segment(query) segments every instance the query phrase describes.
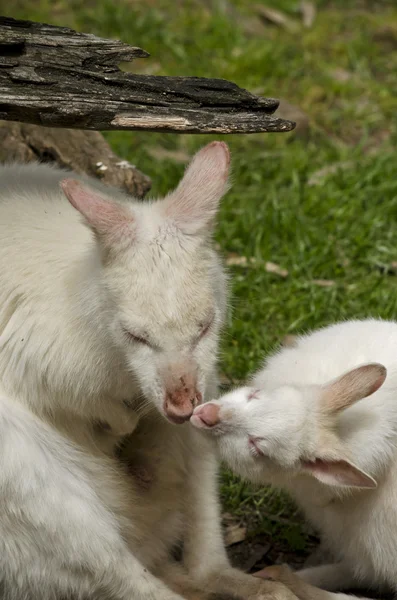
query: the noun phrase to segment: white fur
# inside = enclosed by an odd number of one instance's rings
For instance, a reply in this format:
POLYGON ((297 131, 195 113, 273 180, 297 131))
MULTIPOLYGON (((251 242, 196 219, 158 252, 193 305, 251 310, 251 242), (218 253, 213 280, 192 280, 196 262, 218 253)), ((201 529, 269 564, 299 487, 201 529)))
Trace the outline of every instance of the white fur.
MULTIPOLYGON (((115 460, 94 457, 68 440, 17 403, 3 396, 0 400, 0 447, 1 459, 0 480, 1 498, 0 521, 0 581, 1 597, 7 600, 27 600, 33 598, 52 600, 57 597, 123 599, 153 597, 153 590, 162 593, 161 585, 144 567, 152 566, 153 558, 147 550, 148 540, 152 536, 150 524, 140 508, 138 494, 128 484, 115 460)), ((175 598, 169 589, 169 598, 175 598)), ((161 534, 158 543, 161 549, 161 534)))
POLYGON ((270 483, 288 490, 320 533, 335 558, 335 564, 307 569, 300 574, 307 582, 331 590, 346 588, 357 584, 397 590, 396 538, 397 534, 397 323, 377 320, 342 322, 299 338, 295 347, 282 349, 266 361, 264 368, 254 377, 249 387, 238 389, 211 403, 215 408, 207 409, 205 405, 195 409, 191 422, 214 435, 222 457, 235 472, 248 479, 260 483, 270 483), (329 392, 346 372, 372 377, 377 391, 371 394, 371 383, 355 378, 347 393, 353 393, 353 385, 369 387, 343 410, 332 412, 331 408, 338 399, 338 395, 330 399, 329 392), (378 379, 382 369, 378 365, 362 368, 365 363, 379 363, 387 368, 387 377, 378 379), (318 471, 316 459, 331 465, 331 472, 318 471), (332 472, 333 466, 343 464, 342 473, 332 472), (377 484, 376 489, 363 489, 374 485, 373 479, 377 484), (200 412, 208 424, 201 419, 200 412))
MULTIPOLYGON (((166 388, 186 372, 197 375, 199 391, 204 394, 206 383, 214 377, 218 334, 225 307, 225 282, 219 261, 208 240, 208 235, 185 235, 165 209, 180 199, 175 193, 164 201, 150 202, 133 202, 118 191, 102 187, 96 180, 88 180, 91 188, 107 198, 110 194, 131 212, 135 225, 135 236, 124 248, 116 250, 105 263, 101 260, 104 249, 82 222, 79 214, 66 200, 58 184, 68 174, 50 166, 30 164, 25 166, 0 166, 0 269, 2 284, 0 290, 0 373, 6 392, 28 403, 36 413, 56 418, 56 413, 67 411, 97 419, 114 420, 123 428, 127 412, 121 401, 148 398, 162 411, 166 388), (121 327, 131 332, 147 336, 155 349, 128 339, 121 327), (213 323, 207 335, 196 344, 201 328, 214 316, 213 323)), ((199 212, 200 194, 206 200, 204 187, 189 199, 199 212)), ((212 197, 211 218, 223 190, 218 190, 218 197, 212 197)))
POLYGON ((210 591, 243 592, 246 598, 259 598, 270 590, 281 600, 289 596, 285 587, 260 581, 230 567, 222 539, 216 488, 216 461, 211 445, 186 423, 176 426, 168 422, 187 420, 196 402, 216 394, 216 360, 219 330, 225 310, 225 277, 211 242, 214 216, 227 183, 229 157, 225 144, 213 142, 195 156, 178 188, 163 200, 139 203, 88 178, 65 179, 69 173, 44 165, 0 166, 0 378, 3 395, 0 405, 1 574, 5 600, 52 600, 60 595, 125 600, 177 600, 191 586, 210 591), (176 584, 167 568, 173 544, 184 542, 183 569, 176 584), (133 433, 122 454, 131 475, 112 458, 114 443, 128 433, 133 433), (170 583, 168 588, 155 574, 170 583))

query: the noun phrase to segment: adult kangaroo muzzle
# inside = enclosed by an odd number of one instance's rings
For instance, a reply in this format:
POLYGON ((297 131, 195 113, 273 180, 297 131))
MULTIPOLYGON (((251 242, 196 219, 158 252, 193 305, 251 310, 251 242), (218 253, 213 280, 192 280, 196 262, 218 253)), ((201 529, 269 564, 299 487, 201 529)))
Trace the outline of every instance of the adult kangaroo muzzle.
POLYGON ((179 424, 189 420, 193 412, 194 408, 200 404, 202 400, 202 395, 197 386, 197 380, 196 369, 187 363, 177 363, 170 366, 165 378, 165 389, 164 412, 168 419, 177 424, 179 424))

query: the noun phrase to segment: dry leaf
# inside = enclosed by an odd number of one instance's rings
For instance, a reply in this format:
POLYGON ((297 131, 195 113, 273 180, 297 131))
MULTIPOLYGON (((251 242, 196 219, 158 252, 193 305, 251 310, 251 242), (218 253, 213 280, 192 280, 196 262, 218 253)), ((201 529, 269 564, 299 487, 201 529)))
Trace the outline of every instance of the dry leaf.
POLYGON ((349 81, 352 77, 353 73, 342 68, 336 68, 331 71, 330 72, 331 77, 335 80, 339 82, 345 82, 349 81))
POLYGON ((231 522, 236 523, 236 519, 235 516, 230 513, 226 512, 224 513, 222 513, 222 520, 225 524, 229 522, 229 523, 231 522))
POLYGON ((270 273, 276 274, 284 278, 285 278, 289 275, 288 270, 282 268, 278 265, 276 263, 270 262, 266 262, 265 267, 266 271, 270 273))
POLYGON ((265 557, 271 549, 272 547, 269 542, 267 545, 261 546, 253 552, 247 560, 242 566, 242 570, 245 572, 250 572, 255 566, 255 565, 265 557))
POLYGON ((148 154, 153 158, 160 161, 165 160, 170 160, 179 163, 186 163, 190 160, 190 156, 182 150, 168 150, 164 148, 160 147, 148 147, 147 150, 148 154))
POLYGON ((331 287, 335 285, 336 283, 336 282, 332 280, 320 279, 316 279, 311 281, 315 285, 322 287, 331 287))
POLYGON ((315 5, 311 2, 306 0, 302 0, 300 4, 300 10, 302 17, 303 25, 308 28, 312 27, 315 19, 316 13, 316 9, 315 5))
POLYGON ((257 5, 256 8, 257 12, 262 20, 266 21, 290 31, 296 31, 296 24, 282 12, 273 8, 266 6, 261 5, 257 5))
POLYGON ((226 261, 226 265, 231 266, 246 266, 248 261, 247 262, 247 257, 243 256, 240 256, 234 253, 230 253, 227 257, 225 263, 226 261))
MULTIPOLYGON (((251 257, 241 256, 235 253, 229 253, 227 256, 225 261, 227 266, 237 266, 246 267, 252 265, 258 265, 258 261, 255 257, 251 257)), ((289 274, 287 270, 282 268, 277 264, 272 262, 265 262, 265 269, 267 272, 275 274, 285 278, 289 274)))
POLYGON ((225 544, 227 547, 243 541, 246 539, 247 528, 242 526, 238 524, 231 524, 226 527, 225 534, 225 544))
POLYGON ((229 253, 227 256, 226 261, 225 261, 227 266, 246 266, 249 264, 254 264, 257 262, 255 257, 251 257, 241 256, 235 253, 229 253))
POLYGON ((353 167, 356 164, 352 161, 345 161, 329 165, 312 173, 306 184, 310 186, 322 184, 328 175, 336 173, 340 170, 345 170, 353 167))

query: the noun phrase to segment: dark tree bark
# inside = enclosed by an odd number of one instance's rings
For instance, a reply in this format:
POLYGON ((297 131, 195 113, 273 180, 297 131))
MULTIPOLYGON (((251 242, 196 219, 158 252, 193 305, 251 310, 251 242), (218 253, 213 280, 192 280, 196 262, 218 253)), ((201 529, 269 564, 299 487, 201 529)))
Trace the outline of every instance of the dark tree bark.
POLYGON ((77 33, 71 29, 0 17, 0 119, 57 127, 102 130, 145 130, 184 133, 232 133, 283 132, 293 130, 294 122, 271 116, 278 106, 276 99, 258 97, 225 80, 193 77, 166 77, 130 74, 120 71, 118 64, 123 61, 147 57, 148 53, 140 48, 130 46, 117 40, 102 39, 92 35, 77 33))

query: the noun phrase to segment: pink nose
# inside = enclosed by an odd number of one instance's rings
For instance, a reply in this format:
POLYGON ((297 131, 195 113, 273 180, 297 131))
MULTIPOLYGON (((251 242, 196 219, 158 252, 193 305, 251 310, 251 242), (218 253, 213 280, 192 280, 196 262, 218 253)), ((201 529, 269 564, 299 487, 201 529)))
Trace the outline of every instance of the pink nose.
POLYGON ((188 420, 191 416, 195 407, 201 402, 202 398, 201 393, 194 390, 185 389, 179 389, 172 392, 167 392, 164 404, 164 411, 167 417, 173 422, 177 424, 180 424, 188 420))
POLYGON ((206 427, 211 428, 220 423, 220 409, 218 405, 211 403, 207 403, 200 406, 194 411, 191 422, 197 427, 206 427))

